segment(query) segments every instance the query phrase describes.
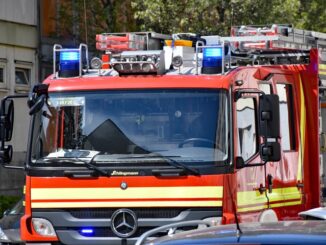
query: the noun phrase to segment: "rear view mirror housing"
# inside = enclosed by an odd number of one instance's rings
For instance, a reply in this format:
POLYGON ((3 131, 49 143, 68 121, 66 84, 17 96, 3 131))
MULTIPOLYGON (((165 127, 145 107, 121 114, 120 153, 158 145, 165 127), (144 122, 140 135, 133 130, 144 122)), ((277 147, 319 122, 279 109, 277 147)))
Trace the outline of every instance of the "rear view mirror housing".
POLYGON ((280 136, 280 125, 279 104, 279 99, 278 95, 272 94, 263 94, 260 96, 259 107, 259 130, 260 136, 262 136, 268 138, 279 138, 280 136))
POLYGON ((6 142, 11 141, 13 135, 14 121, 14 100, 12 99, 19 98, 25 98, 28 96, 24 94, 19 94, 21 95, 11 95, 6 97, 1 100, 0 113, 0 164, 4 167, 9 168, 20 169, 24 169, 19 166, 9 166, 5 165, 11 162, 13 154, 13 149, 12 145, 6 145, 6 142))
POLYGON ((275 162, 280 161, 281 153, 280 144, 277 142, 266 142, 260 146, 260 155, 263 161, 266 162, 270 162, 268 161, 275 162))
POLYGON ((8 100, 4 99, 1 104, 0 115, 0 123, 1 127, 0 134, 0 138, 1 142, 3 140, 7 142, 11 140, 12 136, 14 119, 14 105, 13 100, 9 99, 8 100))
POLYGON ((281 150, 280 143, 277 141, 280 137, 280 126, 279 103, 279 99, 278 95, 274 94, 261 94, 259 102, 259 133, 264 139, 264 143, 260 147, 260 153, 261 159, 265 162, 276 162, 280 160, 281 156, 281 150))
POLYGON ((10 163, 12 159, 13 153, 13 149, 12 145, 7 145, 9 146, 4 146, 4 149, 1 149, 0 152, 0 163, 7 164, 5 163, 10 163))

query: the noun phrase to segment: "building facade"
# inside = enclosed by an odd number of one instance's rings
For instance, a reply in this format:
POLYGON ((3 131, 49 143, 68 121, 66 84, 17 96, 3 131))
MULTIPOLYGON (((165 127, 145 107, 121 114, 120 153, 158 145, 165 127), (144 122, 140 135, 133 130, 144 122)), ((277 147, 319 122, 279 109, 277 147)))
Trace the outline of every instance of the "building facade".
MULTIPOLYGON (((0 99, 8 95, 25 93, 29 91, 32 85, 38 81, 39 74, 38 70, 38 49, 38 0, 1 0, 0 3, 0 99)), ((14 148, 14 152, 12 165, 18 165, 22 166, 25 159, 27 142, 27 137, 29 125, 29 119, 25 99, 20 99, 15 102, 15 127, 12 141, 7 144, 12 144, 14 148)), ((0 195, 20 195, 22 192, 22 188, 24 181, 24 172, 19 170, 8 170, 0 167, 0 195)))

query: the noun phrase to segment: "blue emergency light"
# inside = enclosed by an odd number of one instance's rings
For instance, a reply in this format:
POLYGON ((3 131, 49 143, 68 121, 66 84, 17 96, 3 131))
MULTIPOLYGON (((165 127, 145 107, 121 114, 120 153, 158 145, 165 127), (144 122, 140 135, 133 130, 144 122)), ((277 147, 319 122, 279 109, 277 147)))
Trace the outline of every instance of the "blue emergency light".
POLYGON ((59 62, 59 76, 62 77, 71 77, 78 76, 80 71, 80 54, 78 50, 62 50, 60 51, 59 62))
POLYGON ((88 236, 93 234, 94 232, 95 231, 91 228, 83 228, 81 231, 82 234, 84 235, 88 235, 88 236))
POLYGON ((217 74, 222 72, 222 67, 223 61, 222 63, 223 55, 223 48, 221 47, 206 47, 204 48, 203 49, 203 57, 202 70, 202 74, 217 74))

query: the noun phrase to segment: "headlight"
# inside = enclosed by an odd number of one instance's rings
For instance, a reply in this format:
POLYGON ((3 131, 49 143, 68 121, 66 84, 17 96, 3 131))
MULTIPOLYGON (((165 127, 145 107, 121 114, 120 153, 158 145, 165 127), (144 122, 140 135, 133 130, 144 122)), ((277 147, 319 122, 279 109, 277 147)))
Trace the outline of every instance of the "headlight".
POLYGON ((52 225, 48 220, 41 218, 32 218, 32 224, 34 228, 34 229, 39 235, 46 236, 56 236, 55 231, 52 225))
MULTIPOLYGON (((205 218, 204 221, 206 221, 210 222, 212 226, 216 226, 221 225, 222 219, 222 217, 208 217, 210 218, 205 218)), ((206 226, 201 224, 198 227, 198 229, 206 228, 206 226)))
POLYGON ((10 240, 8 238, 1 228, 0 229, 0 242, 7 242, 10 240))

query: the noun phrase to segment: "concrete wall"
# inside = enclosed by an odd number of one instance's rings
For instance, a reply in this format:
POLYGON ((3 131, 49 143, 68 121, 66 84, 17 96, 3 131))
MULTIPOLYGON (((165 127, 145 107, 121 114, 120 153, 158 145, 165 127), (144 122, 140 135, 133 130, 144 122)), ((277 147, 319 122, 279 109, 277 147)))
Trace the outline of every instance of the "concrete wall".
MULTIPOLYGON (((38 58, 37 51, 38 43, 37 12, 37 0, 0 0, 0 68, 3 74, 3 83, 0 82, 0 99, 7 95, 27 93, 33 84, 38 81, 38 58), (17 71, 24 70, 29 78, 28 84, 19 84, 15 81, 18 78, 17 71)), ((14 153, 12 165, 18 165, 22 166, 25 160, 27 141, 27 137, 29 126, 29 119, 27 111, 26 100, 20 99, 15 102, 15 121, 13 139, 7 144, 12 144, 14 148, 14 153)), ((10 170, 0 168, 0 195, 21 195, 24 182, 24 171, 10 170)))

